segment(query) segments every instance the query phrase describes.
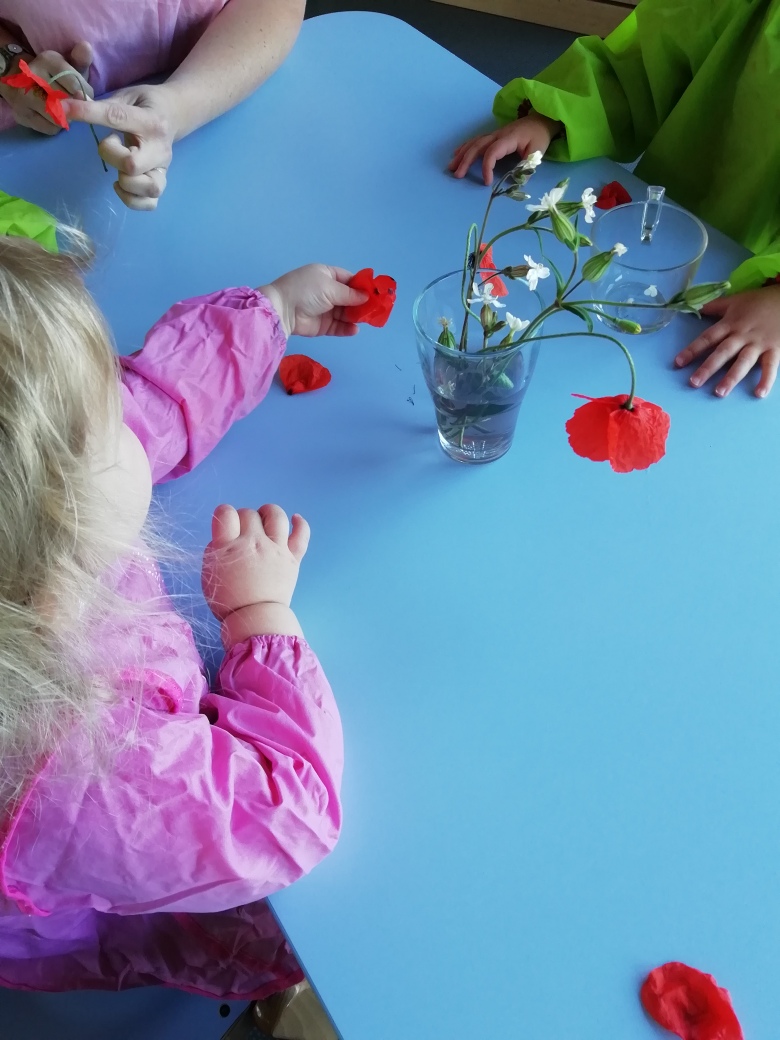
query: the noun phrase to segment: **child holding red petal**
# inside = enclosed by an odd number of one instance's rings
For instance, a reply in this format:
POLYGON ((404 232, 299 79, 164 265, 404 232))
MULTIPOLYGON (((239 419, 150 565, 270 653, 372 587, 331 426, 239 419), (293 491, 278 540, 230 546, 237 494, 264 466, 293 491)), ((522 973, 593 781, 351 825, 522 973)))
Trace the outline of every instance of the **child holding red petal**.
POLYGON ((204 598, 220 623, 225 655, 213 686, 207 684, 189 625, 173 608, 149 543, 147 520, 152 484, 177 478, 197 466, 233 424, 262 401, 291 335, 353 335, 358 329, 343 318, 343 307, 365 303, 366 295, 349 287, 350 272, 318 265, 300 268, 259 289, 233 288, 176 304, 155 324, 137 354, 116 360, 103 318, 82 284, 74 261, 21 238, 0 237, 0 342, 2 357, 0 511, 0 986, 56 991, 82 988, 115 990, 157 983, 230 999, 262 998, 303 978, 263 898, 310 871, 333 847, 339 834, 342 733, 333 693, 290 605, 309 537, 307 521, 272 504, 254 508, 216 507, 203 563, 204 598))
POLYGON ((455 153, 449 168, 460 178, 480 156, 485 184, 491 184, 496 161, 515 152, 523 156, 537 150, 556 160, 575 161, 603 155, 624 163, 642 156, 636 171, 646 182, 664 185, 674 200, 749 248, 755 254, 731 275, 731 294, 705 306, 701 313, 719 319, 675 358, 680 367, 705 358, 689 378, 692 386, 701 386, 720 370, 725 369, 714 390, 723 398, 756 366, 761 367, 754 393, 763 398, 774 384, 780 361, 780 197, 780 133, 776 117, 780 60, 780 0, 644 0, 606 40, 591 36, 577 40, 566 53, 534 79, 513 79, 496 97, 494 110, 503 127, 465 142, 455 153))

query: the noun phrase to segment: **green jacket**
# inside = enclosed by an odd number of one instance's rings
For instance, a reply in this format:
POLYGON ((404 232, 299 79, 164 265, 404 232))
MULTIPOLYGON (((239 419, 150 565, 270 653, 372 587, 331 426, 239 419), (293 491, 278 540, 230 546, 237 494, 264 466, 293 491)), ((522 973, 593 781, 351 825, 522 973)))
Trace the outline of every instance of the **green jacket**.
POLYGON ((635 173, 647 182, 666 186, 669 196, 757 254, 733 272, 732 291, 753 287, 780 273, 780 0, 645 0, 608 38, 582 37, 535 79, 515 79, 497 94, 493 112, 504 123, 515 120, 519 104, 527 98, 537 112, 565 123, 566 134, 551 145, 549 157, 566 162, 601 156, 628 163, 643 155, 635 173))

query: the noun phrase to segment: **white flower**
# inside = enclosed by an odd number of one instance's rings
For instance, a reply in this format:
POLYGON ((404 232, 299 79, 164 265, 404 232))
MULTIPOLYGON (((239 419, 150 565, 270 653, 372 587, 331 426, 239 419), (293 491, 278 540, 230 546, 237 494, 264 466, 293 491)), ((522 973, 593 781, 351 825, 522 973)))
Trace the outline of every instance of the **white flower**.
POLYGON ((445 331, 450 329, 453 323, 451 319, 443 316, 438 319, 438 323, 445 331))
POLYGON ((493 287, 488 281, 479 287, 474 281, 472 288, 473 295, 468 301, 470 305, 479 305, 492 307, 498 309, 506 306, 493 297, 493 287))
POLYGON ((531 212, 550 212, 556 209, 558 202, 560 202, 565 192, 565 187, 555 187, 543 195, 538 205, 527 205, 527 210, 531 212))
POLYGON ((627 251, 627 247, 621 243, 616 243, 611 250, 613 254, 619 257, 623 256, 627 251))
POLYGON ((547 267, 540 263, 536 263, 531 256, 526 254, 524 258, 529 269, 526 280, 530 290, 534 291, 537 287, 538 281, 549 277, 550 271, 547 267))
POLYGON ((530 324, 530 320, 524 320, 513 315, 508 310, 505 318, 507 327, 509 328, 510 335, 513 336, 525 330, 530 324))
POLYGON ((597 200, 597 197, 590 186, 582 194, 581 199, 585 212, 585 219, 586 223, 591 223, 595 220, 594 206, 597 200))
POLYGON ((542 152, 538 150, 531 153, 522 161, 521 165, 528 170, 535 170, 542 162, 542 152))
POLYGON ((651 285, 644 291, 644 295, 653 298, 657 297, 658 293, 658 289, 655 285, 651 285))

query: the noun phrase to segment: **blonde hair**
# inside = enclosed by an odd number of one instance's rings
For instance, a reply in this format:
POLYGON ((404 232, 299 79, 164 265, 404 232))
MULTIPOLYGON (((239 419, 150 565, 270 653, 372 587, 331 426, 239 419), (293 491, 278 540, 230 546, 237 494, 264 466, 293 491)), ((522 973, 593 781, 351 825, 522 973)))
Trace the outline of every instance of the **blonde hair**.
MULTIPOLYGON (((0 236, 0 807, 11 808, 34 771, 76 723, 94 724, 105 695, 91 665, 87 634, 91 615, 105 593, 100 578, 116 547, 109 546, 95 490, 90 458, 96 444, 118 426, 121 412, 116 360, 106 323, 81 280, 79 261, 71 254, 56 255, 25 239, 0 236)), ((83 253, 86 240, 76 235, 83 253)))

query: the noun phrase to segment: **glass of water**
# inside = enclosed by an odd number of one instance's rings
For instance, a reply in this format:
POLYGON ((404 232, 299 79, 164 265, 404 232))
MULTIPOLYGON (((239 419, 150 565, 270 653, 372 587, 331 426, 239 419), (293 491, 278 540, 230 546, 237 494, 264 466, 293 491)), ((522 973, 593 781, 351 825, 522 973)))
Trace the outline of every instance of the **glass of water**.
POLYGON ((664 303, 691 283, 708 243, 707 231, 701 221, 680 207, 667 202, 661 208, 658 221, 650 239, 642 238, 645 204, 643 200, 619 206, 605 212, 595 222, 591 236, 595 253, 610 250, 618 242, 627 247, 623 256, 615 256, 602 279, 593 284, 594 299, 607 302, 599 304, 600 317, 608 325, 616 329, 615 319, 636 321, 644 332, 654 332, 669 324, 674 312, 664 308, 664 303), (630 304, 654 304, 654 309, 634 306, 630 304))

